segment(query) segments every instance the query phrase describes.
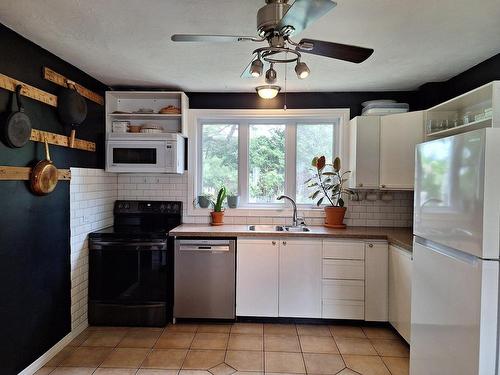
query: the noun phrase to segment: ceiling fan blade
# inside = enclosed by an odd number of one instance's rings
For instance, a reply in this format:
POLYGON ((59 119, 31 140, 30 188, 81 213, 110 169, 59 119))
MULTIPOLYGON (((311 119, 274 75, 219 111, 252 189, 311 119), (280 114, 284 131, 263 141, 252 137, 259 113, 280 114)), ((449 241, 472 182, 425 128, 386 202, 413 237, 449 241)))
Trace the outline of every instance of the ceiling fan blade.
POLYGON ((175 34, 171 36, 171 40, 175 42, 208 42, 212 43, 225 42, 255 41, 257 41, 256 37, 246 36, 220 35, 212 35, 190 34, 175 34))
POLYGON ((323 41, 311 39, 302 39, 299 43, 299 47, 296 48, 297 51, 302 52, 323 56, 355 63, 361 63, 370 57, 375 50, 372 49, 356 46, 323 41))
POLYGON ((292 26, 293 28, 289 35, 297 34, 307 28, 308 26, 327 13, 337 5, 336 2, 329 0, 296 0, 280 21, 276 29, 280 31, 283 27, 292 26))

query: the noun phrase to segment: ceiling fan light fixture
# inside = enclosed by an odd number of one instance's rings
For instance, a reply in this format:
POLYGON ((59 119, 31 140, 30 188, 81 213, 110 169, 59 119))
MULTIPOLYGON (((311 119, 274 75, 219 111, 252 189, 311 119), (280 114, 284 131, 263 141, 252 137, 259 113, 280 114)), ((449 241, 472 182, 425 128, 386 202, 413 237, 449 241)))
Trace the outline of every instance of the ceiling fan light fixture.
POLYGON ((277 73, 272 64, 271 63, 271 67, 267 70, 266 75, 266 83, 270 85, 274 84, 276 81, 277 77, 277 73))
POLYGON ((263 99, 272 99, 276 97, 280 91, 282 87, 275 85, 262 85, 264 86, 260 86, 256 87, 257 94, 263 99))
POLYGON ((304 79, 308 77, 310 73, 310 69, 308 67, 306 63, 302 62, 297 62, 297 63, 295 67, 295 71, 299 79, 304 79))
POLYGON ((263 64, 261 60, 257 58, 252 63, 250 69, 250 74, 253 76, 251 77, 257 78, 261 76, 263 71, 263 64))

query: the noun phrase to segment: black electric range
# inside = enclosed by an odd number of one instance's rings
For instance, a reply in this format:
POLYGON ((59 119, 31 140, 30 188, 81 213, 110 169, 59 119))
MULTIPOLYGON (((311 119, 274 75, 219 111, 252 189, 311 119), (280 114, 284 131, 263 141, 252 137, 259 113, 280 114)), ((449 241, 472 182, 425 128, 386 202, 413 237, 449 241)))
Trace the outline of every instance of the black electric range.
POLYGON ((173 259, 174 241, 168 235, 169 231, 182 223, 182 202, 152 201, 116 201, 114 205, 114 226, 103 229, 89 234, 89 309, 88 316, 90 325, 163 326, 172 319, 173 287, 173 259))

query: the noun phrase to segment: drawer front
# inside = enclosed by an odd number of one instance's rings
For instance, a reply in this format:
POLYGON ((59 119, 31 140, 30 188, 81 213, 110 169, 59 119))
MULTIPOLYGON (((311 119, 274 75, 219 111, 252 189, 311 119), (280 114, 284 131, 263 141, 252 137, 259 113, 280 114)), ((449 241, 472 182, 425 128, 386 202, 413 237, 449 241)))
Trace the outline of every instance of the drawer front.
POLYGON ((363 260, 365 256, 365 244, 361 241, 357 242, 341 241, 331 241, 325 240, 323 243, 323 258, 340 259, 344 259, 363 260))
POLYGON ((360 301, 340 300, 323 300, 322 309, 322 318, 337 319, 347 319, 364 320, 364 302, 360 301))
POLYGON ((336 279, 359 280, 364 280, 365 276, 365 272, 364 261, 356 260, 342 260, 324 259, 323 262, 323 278, 328 279, 336 279))
POLYGON ((360 280, 323 280, 322 295, 323 299, 334 299, 351 300, 364 301, 364 282, 360 280))

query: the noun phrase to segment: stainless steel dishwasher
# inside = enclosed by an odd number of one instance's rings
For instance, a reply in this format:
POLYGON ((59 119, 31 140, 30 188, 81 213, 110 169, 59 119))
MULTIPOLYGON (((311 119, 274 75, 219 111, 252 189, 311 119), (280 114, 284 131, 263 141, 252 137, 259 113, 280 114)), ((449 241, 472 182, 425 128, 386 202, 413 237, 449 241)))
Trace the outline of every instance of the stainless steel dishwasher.
POLYGON ((198 318, 221 319, 235 319, 235 240, 229 239, 197 239, 177 239, 175 243, 174 302, 174 318, 198 318))

